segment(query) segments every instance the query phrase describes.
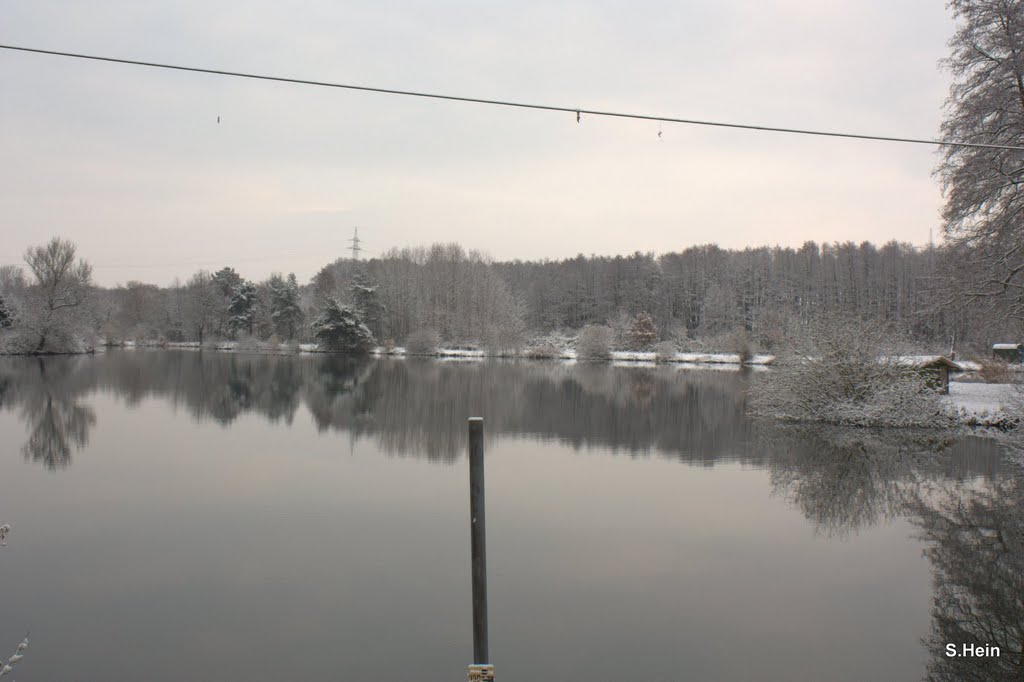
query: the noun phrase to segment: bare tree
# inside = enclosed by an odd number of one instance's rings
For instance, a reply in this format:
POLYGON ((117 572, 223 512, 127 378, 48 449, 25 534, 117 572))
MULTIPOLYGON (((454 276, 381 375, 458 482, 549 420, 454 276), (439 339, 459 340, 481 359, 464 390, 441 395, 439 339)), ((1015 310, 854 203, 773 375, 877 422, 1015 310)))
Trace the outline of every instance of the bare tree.
MULTIPOLYGON (((943 216, 946 237, 960 248, 957 260, 962 265, 953 273, 958 280, 953 291, 1024 322, 1024 152, 1012 149, 948 146, 938 170, 946 199, 943 216)), ((956 33, 950 42, 951 54, 944 64, 954 78, 946 105, 947 113, 941 130, 946 140, 1016 147, 1024 146, 1024 4, 1018 0, 950 0, 949 5, 958 23, 956 33)))
POLYGON ((23 269, 15 265, 5 265, 0 267, 0 294, 9 295, 22 292, 28 285, 23 269))
POLYGON ((211 333, 218 321, 222 303, 222 297, 212 276, 206 271, 200 271, 191 277, 186 285, 182 313, 183 321, 189 331, 195 335, 196 340, 202 343, 207 335, 211 333))
POLYGON ((91 291, 91 266, 82 259, 76 259, 76 248, 73 243, 54 237, 47 245, 28 248, 24 258, 36 281, 27 290, 27 301, 23 324, 35 337, 33 345, 35 353, 47 350, 67 351, 74 340, 76 317, 75 312, 87 299, 91 291))

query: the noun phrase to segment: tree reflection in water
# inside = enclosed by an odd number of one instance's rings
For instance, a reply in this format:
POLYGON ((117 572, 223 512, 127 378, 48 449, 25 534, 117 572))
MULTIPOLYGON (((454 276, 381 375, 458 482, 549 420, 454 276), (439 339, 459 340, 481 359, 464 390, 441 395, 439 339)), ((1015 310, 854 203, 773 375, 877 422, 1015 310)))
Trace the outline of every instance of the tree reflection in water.
POLYGON ((933 655, 929 663, 930 678, 937 680, 1024 680, 1024 482, 1017 476, 979 485, 969 482, 942 482, 923 490, 911 506, 911 518, 929 545, 925 553, 932 565, 933 583, 932 631, 925 644, 933 655), (952 642, 960 654, 964 644, 1000 647, 1000 656, 983 658, 947 657, 945 646, 952 642))
POLYGON ((771 450, 770 468, 773 491, 797 506, 818 531, 828 536, 849 534, 904 515, 906 506, 923 480, 930 476, 940 474, 944 458, 935 456, 950 444, 952 440, 933 433, 914 431, 876 431, 865 429, 828 426, 791 426, 772 424, 759 424, 760 443, 771 450))
POLYGON ((932 630, 923 643, 929 654, 928 676, 929 680, 1024 680, 1024 478, 1015 470, 999 473, 993 465, 994 445, 982 440, 968 440, 950 444, 926 434, 902 432, 879 433, 854 429, 823 429, 766 427, 765 443, 772 443, 776 453, 770 460, 772 481, 775 491, 786 496, 821 531, 830 535, 843 535, 903 516, 920 529, 933 575, 932 630), (999 657, 947 657, 948 643, 961 655, 964 645, 999 647, 999 657))
POLYGON ((20 403, 22 415, 29 427, 29 438, 21 448, 25 458, 42 464, 52 470, 69 466, 73 451, 87 446, 90 429, 96 424, 96 416, 91 407, 79 403, 80 392, 72 390, 77 365, 80 358, 63 358, 49 359, 37 358, 26 363, 24 374, 18 378, 4 377, 4 390, 0 405, 7 403, 20 403))

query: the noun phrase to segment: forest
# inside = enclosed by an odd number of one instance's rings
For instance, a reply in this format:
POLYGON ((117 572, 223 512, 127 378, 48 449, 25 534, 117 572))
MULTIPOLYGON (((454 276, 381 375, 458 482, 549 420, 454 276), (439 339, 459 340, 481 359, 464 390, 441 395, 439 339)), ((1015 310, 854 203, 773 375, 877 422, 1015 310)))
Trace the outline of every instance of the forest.
POLYGON ((875 321, 927 348, 947 350, 953 345, 979 354, 991 342, 1015 337, 1015 322, 982 306, 954 304, 947 273, 957 256, 952 248, 903 244, 806 243, 798 249, 781 247, 728 250, 709 244, 660 255, 637 253, 627 256, 580 256, 562 260, 500 262, 456 244, 394 249, 368 261, 342 257, 324 266, 309 282, 300 283, 292 273, 251 282, 232 267, 196 272, 184 282, 165 287, 133 281, 109 289, 92 285, 90 268, 70 242, 56 239, 25 254, 28 270, 8 265, 0 270, 0 320, 9 351, 59 350, 81 337, 91 344, 230 340, 280 342, 321 341, 326 307, 369 333, 368 345, 400 346, 425 333, 451 347, 480 347, 496 352, 518 351, 549 338, 571 339, 586 325, 606 325, 613 331, 615 347, 640 350, 661 341, 673 341, 679 348, 734 352, 736 344, 750 344, 757 350, 776 351, 813 319, 825 313, 875 321), (636 334, 637 320, 644 322, 646 335, 636 334))

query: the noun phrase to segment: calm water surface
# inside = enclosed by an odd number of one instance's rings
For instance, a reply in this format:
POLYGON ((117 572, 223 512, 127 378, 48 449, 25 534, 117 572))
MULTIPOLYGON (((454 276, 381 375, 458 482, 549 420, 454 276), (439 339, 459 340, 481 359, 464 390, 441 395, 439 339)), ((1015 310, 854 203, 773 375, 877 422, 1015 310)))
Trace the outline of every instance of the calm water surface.
POLYGON ((900 434, 794 431, 745 419, 742 394, 751 377, 735 372, 670 368, 378 360, 358 362, 330 356, 283 357, 140 350, 77 358, 0 358, 0 521, 14 526, 7 547, 0 548, 0 656, 31 630, 31 647, 16 680, 461 680, 471 654, 466 417, 485 417, 492 658, 503 681, 788 680, 909 680, 982 671, 984 680, 1018 675, 1022 627, 1024 495, 1016 473, 985 441, 967 441, 941 449, 900 434), (989 668, 944 659, 942 643, 973 640, 985 630, 1011 651, 989 668))

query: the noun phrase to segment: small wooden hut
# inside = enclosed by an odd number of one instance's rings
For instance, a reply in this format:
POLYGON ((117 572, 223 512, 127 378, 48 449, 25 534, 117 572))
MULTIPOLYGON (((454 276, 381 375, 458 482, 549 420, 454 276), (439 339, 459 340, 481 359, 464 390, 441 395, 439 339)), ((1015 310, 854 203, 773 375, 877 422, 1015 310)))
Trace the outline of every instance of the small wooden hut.
POLYGON ((890 359, 901 365, 914 368, 923 376, 927 385, 943 394, 949 394, 949 372, 963 371, 959 365, 945 357, 936 355, 937 356, 901 356, 890 359))
POLYGON ((1024 362, 1024 344, 1016 343, 997 343, 992 345, 992 354, 993 358, 1002 360, 1009 363, 1020 363, 1024 362))

